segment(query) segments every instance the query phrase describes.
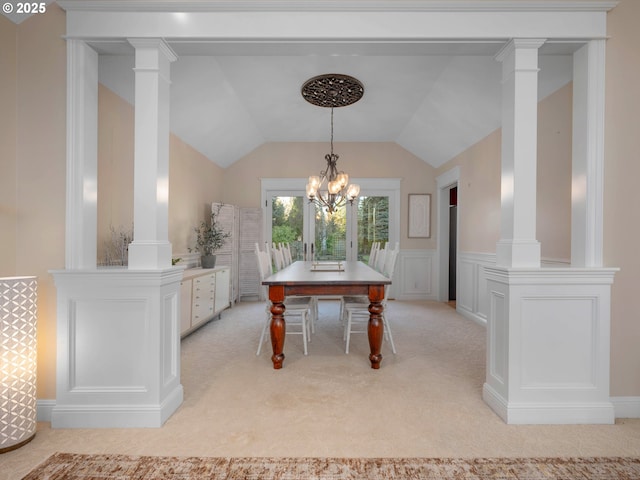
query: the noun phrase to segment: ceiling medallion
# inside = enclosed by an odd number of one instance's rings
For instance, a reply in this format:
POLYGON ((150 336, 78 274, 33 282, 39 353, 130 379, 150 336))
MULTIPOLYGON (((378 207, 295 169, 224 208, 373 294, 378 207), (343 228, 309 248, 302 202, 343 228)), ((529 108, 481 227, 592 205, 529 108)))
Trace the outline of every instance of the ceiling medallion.
POLYGON ((310 103, 322 107, 340 107, 350 105, 360 100, 364 93, 364 88, 361 82, 355 78, 348 75, 338 74, 323 74, 310 79, 303 84, 301 91, 303 98, 310 103))

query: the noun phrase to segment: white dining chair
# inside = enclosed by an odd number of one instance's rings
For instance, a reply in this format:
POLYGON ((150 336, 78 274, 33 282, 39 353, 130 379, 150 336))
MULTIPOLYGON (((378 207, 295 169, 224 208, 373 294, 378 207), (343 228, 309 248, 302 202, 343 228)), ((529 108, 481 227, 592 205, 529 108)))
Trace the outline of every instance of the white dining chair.
POLYGON ((290 265, 292 262, 292 257, 289 244, 287 243, 280 243, 280 249, 282 253, 283 257, 285 267, 286 266, 290 265))
MULTIPOLYGON (((301 335, 303 340, 303 347, 304 355, 308 355, 308 349, 307 345, 310 340, 310 320, 313 310, 312 297, 287 297, 284 302, 285 308, 284 315, 287 327, 285 331, 287 335, 301 335), (294 329, 288 327, 298 327, 300 328, 294 329)), ((263 326, 256 355, 260 355, 262 347, 268 336, 267 334, 271 321, 271 302, 269 299, 268 286, 262 285, 262 281, 273 273, 271 259, 268 253, 257 249, 256 254, 259 271, 262 293, 265 299, 265 307, 266 317, 263 323, 263 326)))
MULTIPOLYGON (((346 317, 344 329, 345 353, 348 354, 350 343, 352 333, 367 333, 367 327, 370 317, 368 297, 365 302, 360 299, 353 301, 347 300, 344 305, 344 314, 346 317), (360 330, 356 330, 357 326, 364 327, 360 330)), ((397 353, 393 338, 387 310, 387 301, 391 285, 384 285, 384 296, 381 303, 383 307, 382 317, 384 332, 384 339, 388 341, 394 354, 397 353)), ((385 265, 388 265, 388 269, 384 274, 390 279, 392 278, 399 249, 397 248, 388 252, 389 258, 385 265)))
POLYGON ((372 242, 370 253, 368 261, 368 265, 372 267, 375 267, 375 263, 376 255, 380 245, 380 242, 372 242))
POLYGON ((277 244, 273 242, 271 250, 271 254, 273 259, 273 264, 275 267, 276 271, 280 271, 285 267, 284 258, 281 250, 277 244))
POLYGON ((385 246, 379 249, 378 250, 376 254, 375 265, 375 269, 381 273, 383 273, 384 268, 386 259, 387 251, 387 245, 385 245, 385 246))
MULTIPOLYGON (((277 264, 279 269, 285 268, 292 263, 292 258, 287 244, 281 243, 276 247, 274 242, 274 250, 277 264)), ((310 329, 310 333, 315 333, 315 326, 318 315, 318 296, 304 296, 300 297, 296 296, 291 296, 290 299, 301 298, 311 301, 312 308, 309 320, 310 329)))

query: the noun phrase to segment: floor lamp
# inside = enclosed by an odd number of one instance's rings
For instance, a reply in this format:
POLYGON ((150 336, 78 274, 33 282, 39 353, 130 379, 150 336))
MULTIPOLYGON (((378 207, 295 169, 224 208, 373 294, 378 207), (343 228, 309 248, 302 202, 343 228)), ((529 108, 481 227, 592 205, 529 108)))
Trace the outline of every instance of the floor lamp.
POLYGON ((37 412, 36 405, 36 327, 37 281, 36 277, 10 277, 0 279, 0 453, 16 449, 32 440, 36 433, 37 412))

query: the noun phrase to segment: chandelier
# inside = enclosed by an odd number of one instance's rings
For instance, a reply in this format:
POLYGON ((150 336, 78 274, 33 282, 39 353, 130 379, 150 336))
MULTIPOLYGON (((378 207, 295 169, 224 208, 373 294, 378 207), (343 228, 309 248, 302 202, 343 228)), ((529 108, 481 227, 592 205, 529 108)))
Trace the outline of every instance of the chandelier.
POLYGON ((326 207, 330 214, 334 213, 336 209, 346 204, 347 201, 351 203, 359 196, 360 187, 356 184, 349 184, 349 175, 342 171, 338 171, 337 164, 339 156, 333 152, 334 116, 334 108, 353 104, 363 96, 364 86, 356 79, 347 75, 335 74, 326 74, 311 78, 302 87, 301 92, 306 101, 318 106, 331 108, 331 124, 330 153, 324 156, 327 163, 326 169, 320 172, 320 176, 310 176, 306 188, 306 195, 310 202, 314 202, 321 208, 326 207))

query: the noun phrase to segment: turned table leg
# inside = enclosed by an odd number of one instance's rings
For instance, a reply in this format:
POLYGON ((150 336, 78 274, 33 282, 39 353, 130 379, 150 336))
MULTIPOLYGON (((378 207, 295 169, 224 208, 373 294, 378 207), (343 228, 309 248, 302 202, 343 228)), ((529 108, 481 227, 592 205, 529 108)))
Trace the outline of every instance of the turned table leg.
POLYGON ((384 306, 381 303, 384 297, 384 285, 371 285, 368 292, 370 304, 368 308, 370 315, 368 326, 368 335, 370 347, 370 353, 369 357, 371 364, 371 368, 379 370, 382 359, 381 349, 384 331, 382 314, 384 306))
POLYGON ((273 353, 271 358, 273 363, 273 369, 282 369, 285 356, 283 352, 286 327, 284 317, 285 308, 284 303, 284 286, 272 285, 269 288, 269 298, 272 303, 270 310, 271 314, 270 335, 273 353))

